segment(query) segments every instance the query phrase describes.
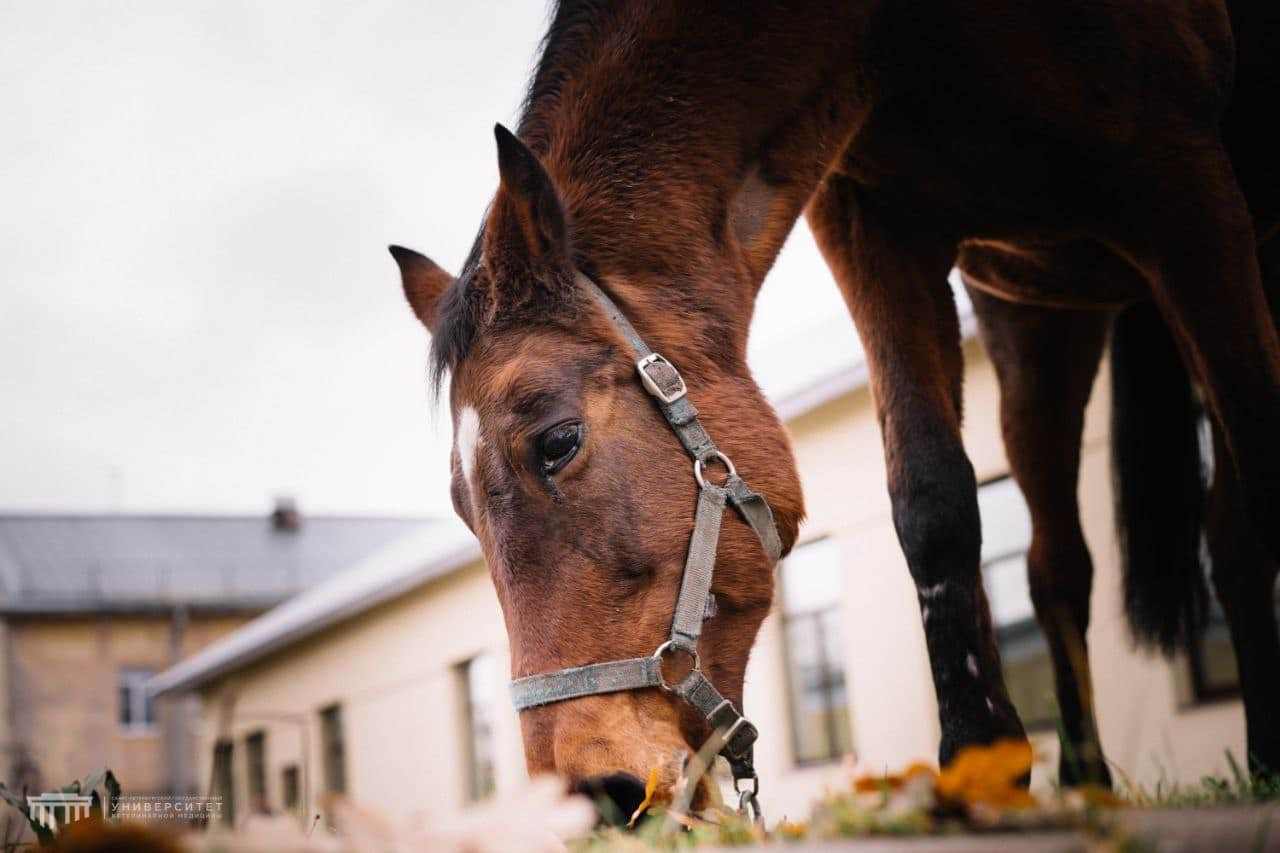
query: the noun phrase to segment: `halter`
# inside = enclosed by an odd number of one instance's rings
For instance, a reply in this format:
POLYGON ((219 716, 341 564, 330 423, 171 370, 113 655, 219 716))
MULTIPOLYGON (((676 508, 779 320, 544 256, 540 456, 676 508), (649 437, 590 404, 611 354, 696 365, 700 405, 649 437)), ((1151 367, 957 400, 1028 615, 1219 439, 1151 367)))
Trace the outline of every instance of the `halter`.
POLYGON ((714 687, 701 671, 697 645, 704 619, 714 615, 715 600, 710 591, 720 529, 726 503, 730 504, 758 536, 772 565, 779 559, 782 549, 772 513, 764 497, 748 489, 728 457, 719 450, 698 420, 698 411, 688 399, 686 384, 677 369, 661 355, 650 350, 615 303, 589 277, 580 277, 632 348, 641 384, 654 398, 666 420, 693 461, 693 473, 699 489, 695 519, 670 635, 650 656, 590 664, 516 679, 510 683, 511 698, 517 711, 581 697, 658 687, 693 706, 722 741, 719 753, 729 760, 740 812, 762 819, 758 801, 758 778, 753 766, 753 746, 759 731, 714 687), (679 652, 691 658, 693 668, 677 683, 667 683, 661 669, 664 659, 679 652), (718 485, 707 479, 706 466, 718 460, 728 471, 725 481, 718 485))

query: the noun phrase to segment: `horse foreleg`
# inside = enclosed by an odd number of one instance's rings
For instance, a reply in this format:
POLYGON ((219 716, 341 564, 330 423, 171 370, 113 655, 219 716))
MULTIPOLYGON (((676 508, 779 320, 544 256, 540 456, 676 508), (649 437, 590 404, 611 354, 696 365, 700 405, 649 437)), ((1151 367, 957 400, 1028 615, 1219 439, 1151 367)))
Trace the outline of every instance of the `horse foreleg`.
POLYGON ((810 204, 808 215, 818 242, 842 290, 866 350, 873 397, 882 431, 894 525, 916 587, 937 698, 941 731, 940 762, 947 763, 961 747, 1006 737, 1025 738, 1025 733, 1006 691, 979 569, 981 538, 974 471, 963 448, 960 432, 963 366, 958 321, 947 275, 954 256, 954 241, 905 239, 915 229, 891 224, 868 210, 853 181, 835 173, 810 204))
POLYGON ((1095 718, 1086 638, 1093 567, 1081 526, 1077 490, 1084 412, 1105 344, 1110 312, 1051 309, 1013 304, 970 286, 969 291, 986 348, 997 372, 1001 394, 1001 420, 1004 442, 1011 470, 1027 502, 1032 520, 1032 539, 1027 558, 1031 596, 1052 660, 1060 721, 1059 782, 1070 785, 1088 782, 1110 786, 1111 778, 1104 761, 1095 718))

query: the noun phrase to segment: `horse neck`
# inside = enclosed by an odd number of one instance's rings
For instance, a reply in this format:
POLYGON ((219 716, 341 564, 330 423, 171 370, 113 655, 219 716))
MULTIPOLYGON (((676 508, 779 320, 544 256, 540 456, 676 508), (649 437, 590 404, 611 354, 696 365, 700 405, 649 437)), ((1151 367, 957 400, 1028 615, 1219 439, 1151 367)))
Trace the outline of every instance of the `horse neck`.
POLYGON ((781 17, 765 2, 707 3, 690 15, 683 0, 634 0, 603 11, 590 4, 560 4, 519 127, 520 136, 539 154, 558 187, 573 224, 574 251, 580 263, 619 296, 638 324, 661 336, 662 317, 703 317, 708 328, 672 331, 672 342, 729 337, 727 352, 742 356, 755 295, 791 227, 855 127, 861 112, 857 67, 848 61, 862 35, 856 20, 835 28, 830 21, 853 17, 815 2, 781 17))

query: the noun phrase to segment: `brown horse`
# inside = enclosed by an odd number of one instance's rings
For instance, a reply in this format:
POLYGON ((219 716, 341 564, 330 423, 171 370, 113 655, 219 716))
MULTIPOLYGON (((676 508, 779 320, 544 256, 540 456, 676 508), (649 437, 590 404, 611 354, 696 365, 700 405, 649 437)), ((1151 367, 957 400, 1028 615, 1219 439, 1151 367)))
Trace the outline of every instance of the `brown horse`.
MULTIPOLYGON (((1024 733, 1005 690, 978 568, 980 539, 975 479, 960 438, 962 365, 958 321, 946 277, 966 240, 1017 248, 1089 243, 1137 271, 1140 295, 1154 299, 1205 386, 1252 510, 1273 554, 1280 551, 1280 342, 1266 317, 1252 219, 1224 148, 1220 122, 1231 92, 1235 46, 1227 8, 1209 0, 992 4, 960 0, 877 3, 636 0, 608 3, 564 1, 557 7, 514 139, 499 132, 501 181, 473 251, 456 280, 417 253, 396 249, 410 303, 432 333, 436 375, 448 372, 455 434, 452 491, 456 509, 482 543, 505 615, 515 677, 654 652, 670 624, 695 505, 687 458, 639 383, 626 341, 579 282, 587 275, 612 296, 648 343, 678 366, 706 426, 743 475, 771 503, 785 549, 792 545, 804 510, 787 437, 746 369, 746 335, 756 293, 795 220, 806 211, 864 341, 885 448, 894 521, 923 608, 946 762, 960 746, 1024 733)), ((544 705, 521 713, 528 766, 584 781, 604 777, 625 809, 641 796, 639 780, 656 765, 669 785, 683 757, 708 734, 702 720, 663 691, 622 691, 544 705)), ((739 708, 746 657, 773 596, 769 562, 748 526, 730 518, 722 530, 713 588, 719 614, 707 621, 699 647, 707 677, 739 708)), ((1092 304, 1100 283, 1054 279, 1051 302, 1092 304)))

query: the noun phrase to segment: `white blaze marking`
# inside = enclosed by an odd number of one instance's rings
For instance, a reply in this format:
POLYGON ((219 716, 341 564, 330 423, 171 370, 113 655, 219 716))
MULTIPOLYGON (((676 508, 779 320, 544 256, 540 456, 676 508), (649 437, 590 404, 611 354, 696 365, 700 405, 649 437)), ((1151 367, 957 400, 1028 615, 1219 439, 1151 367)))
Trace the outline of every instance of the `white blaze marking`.
POLYGON ((459 416, 456 439, 456 444, 464 478, 470 491, 472 485, 472 477, 480 436, 479 432, 480 426, 477 413, 473 408, 468 406, 463 408, 459 416))
POLYGON ((927 600, 935 598, 944 592, 946 585, 946 581, 942 581, 933 586, 923 587, 918 587, 919 593, 921 597, 927 600))
POLYGON ((995 709, 992 700, 988 697, 986 700, 986 705, 990 713, 995 714, 995 709))
POLYGON ((974 654, 971 653, 967 655, 966 662, 968 669, 973 677, 978 677, 979 671, 977 662, 974 654))

